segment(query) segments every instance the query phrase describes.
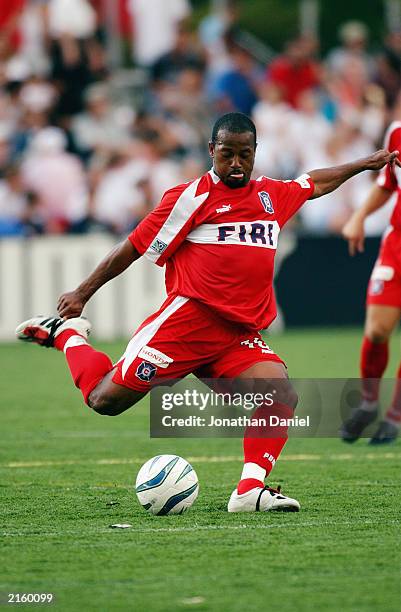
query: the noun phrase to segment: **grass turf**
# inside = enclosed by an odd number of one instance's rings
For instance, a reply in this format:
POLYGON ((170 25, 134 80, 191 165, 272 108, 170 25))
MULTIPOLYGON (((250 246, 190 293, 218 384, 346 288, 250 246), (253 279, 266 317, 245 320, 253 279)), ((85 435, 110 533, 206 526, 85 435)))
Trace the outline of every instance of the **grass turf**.
MULTIPOLYGON (((93 414, 82 405, 79 392, 72 386, 62 355, 30 346, 0 345, 0 364, 2 379, 2 444, 0 460, 2 508, 2 566, 0 582, 3 603, 8 593, 54 593, 56 609, 176 611, 188 609, 222 611, 259 610, 274 606, 283 611, 336 610, 352 611, 399 610, 400 602, 400 441, 388 448, 369 448, 363 439, 350 448, 333 439, 290 441, 274 471, 271 483, 282 483, 283 491, 301 500, 302 510, 299 514, 230 515, 224 509, 241 469, 241 440, 219 439, 197 440, 149 440, 146 402, 114 420, 93 414), (153 517, 145 513, 136 502, 132 486, 139 466, 150 457, 165 452, 180 454, 192 461, 202 486, 197 503, 186 515, 175 517, 153 517), (109 524, 127 522, 134 526, 129 530, 110 530, 109 524)), ((315 330, 283 334, 266 340, 287 362, 293 377, 357 377, 360 330, 315 330)), ((102 346, 114 359, 122 353, 123 344, 102 346)), ((395 341, 388 375, 394 375, 399 355, 395 341)))

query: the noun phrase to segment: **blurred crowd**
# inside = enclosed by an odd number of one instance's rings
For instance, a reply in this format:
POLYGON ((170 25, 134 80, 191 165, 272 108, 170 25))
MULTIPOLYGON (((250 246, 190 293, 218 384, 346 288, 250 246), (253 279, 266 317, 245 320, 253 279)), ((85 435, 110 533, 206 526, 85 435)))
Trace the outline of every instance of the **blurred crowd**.
MULTIPOLYGON (((9 0, 0 4, 0 236, 98 232, 128 233, 158 202, 166 188, 195 178, 210 166, 207 147, 212 124, 219 114, 235 110, 251 115, 259 131, 255 174, 287 179, 314 168, 339 164, 367 155, 380 146, 388 122, 401 117, 401 30, 390 31, 379 48, 372 48, 367 27, 357 20, 343 24, 338 33, 338 46, 322 58, 318 40, 309 34, 293 38, 267 62, 260 59, 259 47, 240 27, 240 8, 234 0, 221 3, 221 8, 207 15, 196 28, 192 23, 190 0, 116 0, 114 5, 97 0, 9 0), (113 54, 117 42, 124 56, 124 74, 141 75, 121 86, 113 54)), ((299 230, 321 234, 337 233, 353 209, 361 205, 372 184, 372 174, 361 174, 334 193, 303 208, 296 222, 299 230)), ((388 219, 388 210, 377 212, 367 231, 372 234, 381 232, 388 219)))

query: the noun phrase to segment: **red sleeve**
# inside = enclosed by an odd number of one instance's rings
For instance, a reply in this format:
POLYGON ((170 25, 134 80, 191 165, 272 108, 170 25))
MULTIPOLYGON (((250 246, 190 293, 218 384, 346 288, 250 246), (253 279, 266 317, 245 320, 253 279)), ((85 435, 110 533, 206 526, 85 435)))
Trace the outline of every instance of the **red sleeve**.
POLYGON ((280 227, 284 225, 314 193, 314 183, 308 174, 304 174, 294 180, 284 181, 273 181, 270 179, 266 179, 268 184, 267 187, 275 196, 275 214, 280 227))
MULTIPOLYGON (((401 150, 401 122, 398 121, 391 123, 385 135, 383 147, 391 152, 395 150, 401 150)), ((379 186, 390 191, 394 191, 399 187, 395 173, 391 171, 389 164, 387 164, 380 172, 376 181, 379 186)))
POLYGON ((148 215, 142 221, 128 237, 137 251, 158 265, 163 266, 168 258, 175 252, 195 225, 194 217, 200 205, 205 201, 209 194, 205 189, 208 182, 201 178, 191 183, 177 186, 167 191, 164 195, 159 205, 148 215))

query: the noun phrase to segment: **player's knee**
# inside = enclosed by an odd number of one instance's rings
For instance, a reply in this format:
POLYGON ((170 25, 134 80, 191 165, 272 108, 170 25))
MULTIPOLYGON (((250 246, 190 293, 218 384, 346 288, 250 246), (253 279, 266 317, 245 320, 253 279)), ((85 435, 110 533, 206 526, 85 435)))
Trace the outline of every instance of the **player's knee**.
POLYGON ((119 408, 118 403, 110 397, 105 394, 98 391, 95 388, 90 394, 88 398, 88 405, 97 413, 101 415, 108 416, 115 416, 123 412, 119 408))
POLYGON ((296 391, 288 379, 283 379, 279 381, 281 382, 276 381, 273 392, 275 400, 284 405, 294 410, 298 403, 298 395, 296 391))
POLYGON ((289 384, 285 391, 283 403, 294 410, 296 409, 298 402, 298 395, 294 388, 293 388, 291 384, 289 384))
POLYGON ((376 344, 380 344, 386 342, 389 338, 391 334, 391 330, 390 330, 384 325, 380 323, 376 323, 376 324, 369 326, 366 331, 366 336, 372 343, 376 344))

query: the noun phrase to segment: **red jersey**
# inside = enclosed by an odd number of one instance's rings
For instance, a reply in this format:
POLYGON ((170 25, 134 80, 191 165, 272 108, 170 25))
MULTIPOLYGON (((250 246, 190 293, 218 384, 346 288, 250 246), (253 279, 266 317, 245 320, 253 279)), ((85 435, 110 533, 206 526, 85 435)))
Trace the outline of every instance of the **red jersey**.
POLYGON ((314 192, 313 182, 307 174, 293 181, 279 181, 264 177, 251 181, 244 187, 233 189, 225 185, 212 170, 206 174, 192 182, 172 188, 165 193, 160 204, 139 224, 129 237, 136 250, 160 266, 166 265, 166 286, 168 294, 193 298, 203 303, 227 320, 239 323, 253 330, 265 329, 277 315, 273 286, 274 259, 280 230, 314 192))
POLYGON ((266 72, 267 80, 270 80, 282 88, 284 95, 284 99, 292 106, 298 108, 298 98, 305 90, 310 89, 319 85, 319 76, 317 64, 310 60, 305 60, 300 66, 295 66, 284 56, 280 56, 270 64, 266 72))
MULTIPOLYGON (((390 223, 392 227, 397 230, 401 230, 401 169, 396 165, 393 172, 388 163, 381 171, 377 179, 377 184, 382 187, 392 192, 397 191, 397 199, 391 218, 390 223)), ((401 121, 393 121, 390 125, 386 133, 384 141, 384 148, 390 151, 398 150, 401 152, 401 121)))

